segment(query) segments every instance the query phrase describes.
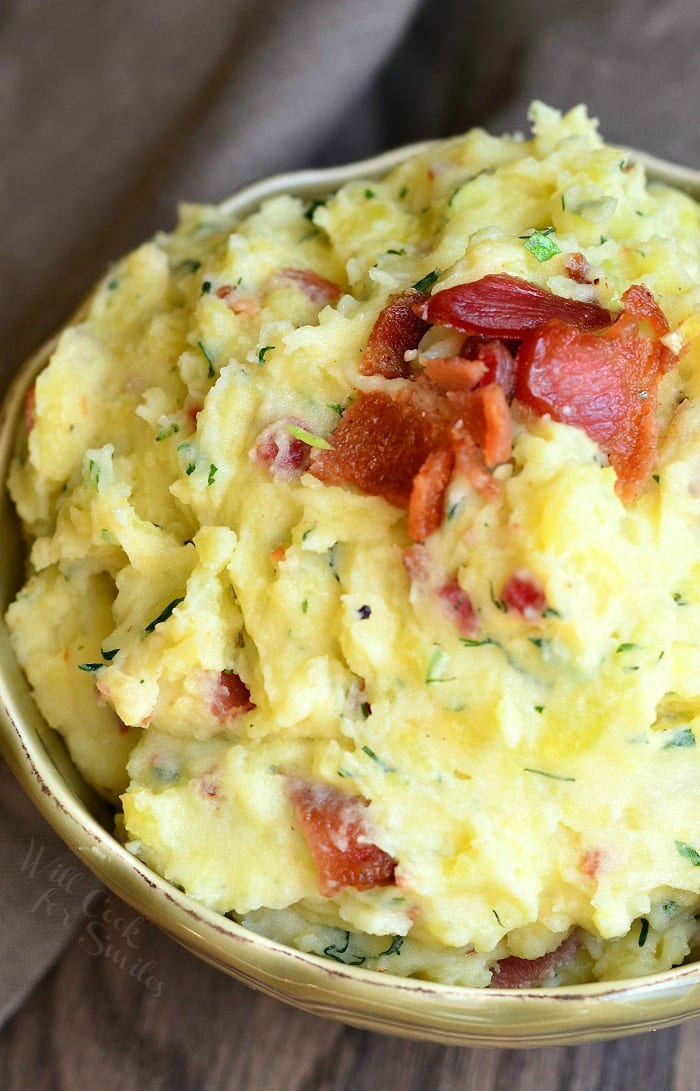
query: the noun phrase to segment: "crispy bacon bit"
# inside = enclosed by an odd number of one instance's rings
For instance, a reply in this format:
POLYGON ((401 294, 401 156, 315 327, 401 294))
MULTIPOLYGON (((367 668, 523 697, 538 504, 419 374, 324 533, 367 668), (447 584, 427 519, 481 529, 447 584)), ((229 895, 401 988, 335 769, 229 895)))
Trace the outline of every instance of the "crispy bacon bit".
POLYGON ((598 849, 592 849, 583 853, 579 861, 579 868, 585 875, 592 878, 596 876, 600 867, 603 857, 602 851, 598 849))
POLYGON ((505 274, 491 274, 473 282, 444 289, 416 306, 416 313, 431 324, 440 324, 468 333, 495 338, 520 339, 529 331, 552 319, 559 319, 580 330, 595 330, 608 326, 612 320, 609 312, 596 304, 590 304, 558 296, 520 278, 505 274))
POLYGON ((577 936, 571 935, 553 951, 539 958, 532 960, 511 956, 503 959, 494 966, 492 979, 489 987, 509 989, 527 988, 543 984, 548 978, 552 978, 557 968, 564 965, 573 958, 578 945, 577 936))
POLYGON ((303 835, 309 847, 318 875, 319 890, 325 897, 331 897, 347 887, 362 891, 393 884, 396 862, 391 856, 370 840, 370 832, 365 809, 368 803, 359 796, 351 797, 332 787, 319 784, 310 784, 300 779, 288 781, 287 790, 303 835))
POLYGON ((459 356, 430 358, 425 361, 424 375, 443 390, 462 391, 470 391, 474 389, 487 373, 487 364, 481 360, 465 359, 459 356))
POLYGON ((488 467, 493 467, 505 461, 510 457, 512 446, 512 419, 503 388, 496 382, 469 393, 448 392, 447 397, 452 409, 453 416, 464 423, 471 436, 483 453, 484 461, 488 467))
POLYGON ((281 279, 293 282, 312 302, 323 305, 335 302, 342 292, 339 286, 309 269, 285 268, 275 275, 275 280, 281 279))
POLYGON ((541 617, 547 607, 547 602, 543 587, 526 571, 518 570, 511 575, 502 589, 500 597, 510 610, 520 614, 530 621, 541 617))
POLYGON ((657 444, 656 395, 659 378, 675 363, 675 356, 659 340, 670 328, 648 289, 634 284, 622 297, 624 309, 614 323, 601 334, 583 332, 556 319, 531 332, 523 341, 519 350, 516 394, 522 403, 539 415, 548 414, 554 419, 583 429, 607 455, 617 475, 616 490, 624 501, 634 500, 651 473, 656 457, 657 444))
POLYGON ((36 418, 36 397, 35 384, 33 384, 27 389, 24 400, 24 424, 27 435, 31 432, 35 424, 36 418))
POLYGON ((275 565, 279 565, 285 559, 286 551, 286 547, 280 546, 273 549, 270 553, 270 557, 275 565))
POLYGON ((497 500, 501 494, 501 487, 486 467, 483 455, 474 440, 464 422, 460 419, 451 430, 452 445, 455 457, 455 469, 466 478, 476 490, 488 500, 497 500))
POLYGON ((202 405, 197 403, 191 403, 186 410, 186 416, 191 423, 196 426, 198 417, 202 410, 202 405))
POLYGON ((235 314, 243 314, 253 318, 260 313, 261 306, 258 300, 251 296, 242 295, 238 293, 237 289, 230 285, 221 285, 216 292, 216 296, 225 302, 227 307, 235 314))
POLYGON ((402 561, 409 577, 410 583, 422 583, 426 581, 430 573, 431 564, 429 555, 425 546, 421 543, 417 543, 405 549, 402 555, 402 561))
POLYGON ((200 780, 199 785, 201 793, 208 798, 213 799, 217 797, 218 793, 218 786, 210 777, 206 776, 200 780))
POLYGON ((311 449, 309 445, 291 434, 288 427, 290 424, 305 427, 301 421, 291 418, 283 418, 266 428, 258 437, 250 453, 250 458, 265 467, 273 478, 284 481, 293 481, 309 468, 311 459, 311 449))
POLYGON ((360 361, 359 370, 362 375, 380 375, 387 379, 406 378, 411 374, 410 366, 405 360, 405 353, 416 349, 428 327, 428 323, 416 314, 415 308, 421 306, 426 297, 424 293, 412 289, 393 297, 380 313, 370 333, 367 344, 360 361))
POLYGON ((578 251, 567 256, 564 261, 564 265, 571 279, 580 284, 591 284, 596 282, 591 264, 585 256, 578 251))
POLYGON ((514 395, 516 366, 514 357, 506 345, 501 340, 490 340, 480 345, 477 351, 477 357, 485 366, 485 373, 476 386, 486 386, 492 383, 498 384, 503 390, 506 400, 510 404, 514 395))
POLYGON ((445 408, 441 410, 443 399, 431 398, 429 392, 412 389, 396 398, 381 392, 362 393, 346 411, 333 436, 333 449, 315 451, 311 471, 319 479, 330 484, 353 484, 366 494, 382 496, 398 507, 408 507, 414 480, 431 451, 441 446, 445 432, 445 408))
POLYGON ((219 723, 225 723, 256 707, 252 701, 248 688, 239 676, 233 672, 227 671, 222 671, 214 682, 209 699, 209 711, 219 723))
POLYGON ((438 449, 430 453, 414 478, 408 506, 408 533, 415 541, 422 541, 439 527, 443 519, 445 494, 451 477, 454 464, 454 456, 452 451, 447 449, 438 449))
POLYGON ((461 636, 470 637, 475 635, 479 628, 479 620, 475 609, 469 597, 459 584, 456 578, 453 578, 438 591, 438 598, 455 625, 461 636))

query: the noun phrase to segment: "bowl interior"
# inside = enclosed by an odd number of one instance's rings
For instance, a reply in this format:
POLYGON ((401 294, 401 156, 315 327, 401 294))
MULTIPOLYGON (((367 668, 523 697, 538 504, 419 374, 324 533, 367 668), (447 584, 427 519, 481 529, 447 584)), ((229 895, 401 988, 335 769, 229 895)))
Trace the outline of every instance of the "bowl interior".
MULTIPOLYGON (((29 795, 65 842, 112 890, 198 956, 250 985, 312 1012, 369 1029, 451 1044, 515 1046, 580 1042, 623 1035, 673 1024, 700 1012, 700 965, 695 963, 644 979, 563 988, 515 991, 456 988, 339 965, 254 935, 231 921, 200 906, 131 856, 112 836, 113 812, 80 777, 60 737, 43 721, 12 651, 5 622, 0 620, 0 741, 5 757, 29 795)), ((259 182, 226 201, 221 206, 227 213, 246 215, 264 199, 284 191, 308 198, 324 194, 352 178, 375 178, 427 145, 421 144, 346 167, 280 176, 259 182)), ((0 476, 4 482, 21 427, 25 391, 49 358, 53 343, 36 352, 17 376, 0 411, 0 476)), ((4 546, 0 577, 0 610, 4 613, 21 581, 25 553, 20 526, 4 486, 0 495, 0 525, 4 546)), ((650 177, 700 197, 700 174, 630 150, 629 156, 646 164, 650 177)))

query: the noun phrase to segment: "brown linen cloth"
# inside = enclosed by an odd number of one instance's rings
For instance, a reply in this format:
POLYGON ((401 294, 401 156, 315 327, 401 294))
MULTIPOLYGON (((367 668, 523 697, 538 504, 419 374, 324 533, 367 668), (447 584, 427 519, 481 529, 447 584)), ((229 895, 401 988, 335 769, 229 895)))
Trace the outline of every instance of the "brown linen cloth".
MULTIPOLYGON (((457 132, 477 123, 500 129, 525 129, 527 102, 537 96, 563 109, 584 100, 602 120, 605 137, 700 167, 700 136, 695 107, 700 98, 700 7, 691 0, 471 0, 198 0, 121 0, 120 4, 87 0, 0 0, 0 379, 3 387, 26 354, 52 332, 111 260, 156 229, 172 224, 177 200, 219 200, 250 180, 277 171, 350 160, 400 143, 457 132)), ((11 1015, 75 932, 94 883, 22 797, 6 768, 0 766, 0 1022, 11 1015)))

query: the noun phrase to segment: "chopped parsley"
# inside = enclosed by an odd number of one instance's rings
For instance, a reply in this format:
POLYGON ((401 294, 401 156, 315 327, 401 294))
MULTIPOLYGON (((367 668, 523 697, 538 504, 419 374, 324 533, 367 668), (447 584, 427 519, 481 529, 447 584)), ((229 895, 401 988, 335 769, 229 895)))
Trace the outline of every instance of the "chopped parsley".
POLYGON ((155 618, 145 627, 145 631, 149 633, 154 631, 156 626, 168 619, 178 605, 184 601, 184 596, 173 599, 166 607, 165 607, 159 615, 155 618))
POLYGON ((541 263, 549 260, 561 251, 555 240, 551 237, 554 231, 553 226, 542 230, 536 230, 526 237, 524 243, 524 247, 541 263))
POLYGON ((682 841, 676 840, 675 845, 680 855, 689 860, 692 865, 696 867, 700 866, 700 852, 690 845, 682 841))
POLYGON ((100 476, 100 470, 99 466, 95 460, 89 458, 88 467, 88 473, 89 483, 96 488, 99 486, 100 476))
POLYGON ((322 449, 331 450, 332 446, 324 437, 308 431, 302 427, 292 424, 287 424, 287 431, 294 437, 312 447, 322 449))
POLYGON ((680 592, 673 592, 673 599, 676 604, 680 606, 688 605, 688 601, 684 598, 680 592))
POLYGON ((376 197, 376 192, 369 188, 364 189, 364 197, 367 199, 372 199, 376 197))
POLYGON ((365 956, 356 955, 348 952, 351 934, 349 930, 344 933, 344 945, 331 944, 324 949, 324 954, 328 957, 338 962, 348 965, 360 965, 365 962, 365 956))
POLYGON ((560 619, 562 618, 562 614, 554 608, 549 606, 543 610, 542 617, 545 618, 551 618, 549 617, 560 619))
POLYGON ((265 361, 266 354, 274 350, 275 346, 273 345, 268 345, 261 348, 258 353, 258 361, 263 364, 265 361))
POLYGON ((211 486, 214 482, 217 471, 218 473, 218 468, 215 464, 210 464, 208 474, 207 482, 207 486, 211 486))
POLYGON ((634 650, 639 646, 634 643, 621 643, 616 649, 616 654, 618 654, 634 650))
POLYGON ((439 278, 441 274, 441 270, 436 268, 426 275, 413 285, 414 289, 425 294, 429 293, 433 286, 439 278))
POLYGON ((523 771, 533 774, 539 775, 549 779, 565 782, 574 782, 576 778, 572 777, 555 774, 535 768, 525 767, 523 771))
POLYGON ((318 198, 313 200, 303 214, 305 218, 311 222, 315 213, 316 209, 325 205, 325 199, 318 198))
POLYGON ((78 664, 78 669, 90 673, 92 673, 102 668, 105 665, 102 663, 88 663, 84 663, 78 664))
POLYGON ((161 428, 155 438, 156 442, 160 442, 172 435, 179 433, 179 426, 176 422, 172 422, 168 425, 161 428))
POLYGON ((638 945, 640 948, 644 946, 647 940, 649 929, 649 921, 645 918, 640 918, 640 931, 638 941, 638 945))
POLYGON ((338 416, 342 417, 345 411, 346 407, 338 403, 326 403, 328 408, 335 412, 338 416))
POLYGON ((119 652, 120 648, 116 648, 105 651, 106 650, 101 650, 102 657, 106 661, 112 661, 119 652))
POLYGON ((497 642, 490 637, 485 637, 482 639, 476 639, 465 637, 460 637, 459 642, 463 645, 469 647, 478 647, 488 645, 498 646, 497 642))
POLYGON ((545 706, 540 705, 536 705, 535 707, 534 705, 534 709, 538 714, 542 714, 544 712, 545 706))
POLYGON ((676 731, 668 742, 664 745, 663 749, 676 748, 688 748, 696 746, 696 740, 693 731, 689 728, 676 731))
POLYGON ((197 341, 197 345, 208 365, 208 377, 211 378, 215 376, 214 364, 214 360, 209 350, 204 346, 203 341, 197 341))

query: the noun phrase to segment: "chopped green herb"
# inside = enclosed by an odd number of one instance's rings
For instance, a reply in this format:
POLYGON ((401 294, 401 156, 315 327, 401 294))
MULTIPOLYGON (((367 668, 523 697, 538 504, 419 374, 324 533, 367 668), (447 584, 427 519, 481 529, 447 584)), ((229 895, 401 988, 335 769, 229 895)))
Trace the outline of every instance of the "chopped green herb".
POLYGON ((100 669, 105 664, 101 663, 82 663, 78 665, 78 669, 87 672, 92 673, 100 669))
POLYGON ((268 345, 261 348, 258 353, 258 361, 263 364, 265 361, 266 354, 274 350, 275 346, 273 345, 268 345))
POLYGON ((371 714, 371 706, 369 702, 361 702, 360 709, 363 719, 367 719, 371 714))
POLYGON ((208 364, 208 377, 210 378, 214 377, 215 372, 214 367, 214 359, 201 340, 197 341, 197 345, 208 364))
POLYGON ((492 912, 499 926, 502 928, 504 927, 498 913, 494 908, 492 912))
POLYGON ((364 189, 364 197, 367 199, 372 199, 376 197, 376 192, 369 188, 364 189))
POLYGON ((110 650, 101 650, 102 658, 107 661, 112 661, 119 652, 119 648, 115 648, 110 650))
POLYGON ((676 839, 675 844, 680 855, 688 859, 694 867, 700 866, 700 853, 690 845, 676 839))
POLYGON ((324 949, 324 954, 336 961, 348 965, 360 965, 365 962, 365 956, 355 955, 348 953, 351 932, 347 931, 345 935, 344 947, 333 944, 324 949))
POLYGON ((328 408, 334 411, 338 416, 342 417, 345 411, 346 407, 337 403, 326 403, 328 408))
POLYGON ((440 269, 436 268, 426 275, 413 285, 414 289, 425 294, 428 294, 433 286, 439 278, 441 271, 440 269))
POLYGON ((662 906, 663 911, 669 916, 674 914, 679 911, 679 906, 677 902, 671 899, 665 902, 662 906))
POLYGON ((673 599, 676 604, 680 606, 688 605, 688 601, 684 598, 680 592, 673 592, 673 599))
POLYGON ((188 464, 185 471, 187 476, 189 476, 195 471, 196 467, 197 466, 193 463, 188 463, 188 464))
POLYGON ((647 940, 649 929, 649 921, 645 918, 640 918, 640 931, 638 941, 638 945, 640 948, 644 946, 647 940))
POLYGON ((540 263, 544 262, 562 252, 556 242, 551 236, 553 232, 554 228, 549 228, 542 230, 536 230, 525 239, 524 246, 540 263))
POLYGON ((307 220, 312 221, 316 209, 325 205, 325 199, 313 199, 303 215, 307 220))
POLYGON ((172 435, 179 433, 179 425, 172 421, 170 424, 161 428, 155 438, 156 442, 160 442, 172 435))
POLYGON ((340 768, 337 771, 338 775, 343 778, 354 778, 354 774, 344 769, 340 768))
POLYGON ((404 185, 399 191, 398 195, 399 199, 403 199, 407 196, 408 192, 408 187, 404 185))
POLYGON ((214 482, 216 474, 218 471, 218 467, 213 464, 210 464, 208 473, 207 484, 208 487, 212 485, 214 482))
POLYGON ((96 488, 99 486, 100 476, 100 469, 95 460, 89 458, 88 467, 88 471, 89 483, 96 488))
POLYGON ((447 518, 448 522, 453 520, 455 516, 461 505, 461 501, 458 500, 451 505, 450 506, 447 511, 447 518))
POLYGON ((323 437, 309 431, 299 426, 292 424, 287 424, 287 431, 294 437, 314 448, 329 450, 333 449, 331 444, 323 437))
POLYGON ((486 637, 482 639, 476 639, 464 637, 460 637, 459 642, 463 645, 469 647, 478 647, 488 645, 493 645, 498 646, 496 641, 489 637, 486 637))
POLYGON ((395 772, 395 768, 389 765, 385 762, 368 746, 363 746, 362 751, 369 757, 378 764, 383 771, 388 773, 395 772))
POLYGON ((184 596, 173 599, 166 607, 165 607, 161 613, 146 626, 145 631, 150 633, 153 632, 156 626, 168 619, 178 605, 184 601, 184 596))
POLYGON ((179 764, 174 760, 166 760, 163 764, 153 765, 151 770, 154 778, 163 783, 171 783, 179 779, 181 770, 179 764))
POLYGON ((551 779, 566 782, 574 782, 575 778, 567 776, 558 775, 535 768, 525 767, 524 770, 529 773, 539 775, 551 779))
POLYGON ((195 259, 184 259, 177 268, 179 272, 194 273, 201 267, 201 262, 195 259))
POLYGON ((601 235, 600 238, 600 245, 604 245, 607 241, 607 238, 603 235, 601 235))
POLYGON ((664 745, 663 749, 676 748, 688 748, 696 746, 696 740, 693 731, 689 728, 676 731, 670 740, 664 745))
POLYGON ((201 290, 202 295, 210 294, 212 286, 212 282, 208 280, 204 280, 202 283, 201 290))
POLYGON ((329 568, 337 582, 340 583, 340 577, 338 571, 338 558, 337 553, 338 547, 338 543, 336 543, 327 550, 329 568))
POLYGON ((306 614, 308 610, 308 600, 306 599, 302 601, 301 605, 301 609, 302 613, 306 614))
POLYGON ((425 678, 425 684, 432 684, 451 681, 454 679, 446 676, 440 676, 440 672, 447 662, 448 658, 439 645, 435 644, 428 665, 425 678))
POLYGON ((543 610, 542 617, 547 618, 553 617, 554 618, 561 619, 562 615, 559 611, 552 607, 548 607, 543 610))
POLYGON ((386 253, 391 255, 402 256, 406 254, 406 250, 403 248, 396 249, 392 248, 386 251, 386 253))
POLYGON ((493 586, 490 582, 489 586, 490 592, 490 597, 493 604, 498 610, 504 612, 508 612, 508 606, 506 602, 502 600, 496 599, 493 589, 493 586))
POLYGON ((639 646, 634 643, 621 643, 616 649, 616 654, 627 652, 635 649, 639 646))
POLYGON ((110 291, 114 291, 119 285, 119 278, 115 278, 110 279, 107 285, 107 289, 110 291))
POLYGON ((660 478, 658 474, 652 474, 652 479, 658 484, 660 480, 660 478))
POLYGON ((539 705, 537 705, 533 707, 538 714, 542 714, 544 712, 545 706, 539 705))
POLYGON ((546 638, 534 637, 528 638, 531 643, 540 649, 545 645, 549 643, 546 638))
POLYGON ((403 936, 397 935, 393 937, 391 944, 387 950, 381 952, 376 956, 377 958, 394 954, 400 954, 401 949, 405 941, 403 936))
POLYGON ((314 524, 303 532, 301 538, 302 542, 306 541, 310 534, 313 532, 317 525, 315 522, 314 524))
POLYGON ((566 211, 566 206, 565 197, 563 193, 561 195, 561 207, 562 211, 566 211))

